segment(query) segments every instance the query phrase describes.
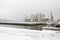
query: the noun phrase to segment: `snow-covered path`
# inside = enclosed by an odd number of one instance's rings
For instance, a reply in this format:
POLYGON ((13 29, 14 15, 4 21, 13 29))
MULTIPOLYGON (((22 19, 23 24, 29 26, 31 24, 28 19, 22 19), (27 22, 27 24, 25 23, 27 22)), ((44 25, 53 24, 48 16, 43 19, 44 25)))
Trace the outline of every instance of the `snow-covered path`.
POLYGON ((60 40, 60 33, 59 32, 55 33, 54 31, 40 31, 34 30, 22 29, 14 28, 4 27, 0 27, 0 40, 60 40))

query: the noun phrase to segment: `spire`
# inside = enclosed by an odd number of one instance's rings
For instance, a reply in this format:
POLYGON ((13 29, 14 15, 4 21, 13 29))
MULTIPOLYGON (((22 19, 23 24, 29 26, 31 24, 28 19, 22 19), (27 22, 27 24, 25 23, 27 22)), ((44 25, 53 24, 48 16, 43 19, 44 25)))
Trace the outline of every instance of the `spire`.
POLYGON ((54 21, 52 12, 50 12, 51 16, 51 21, 54 21))

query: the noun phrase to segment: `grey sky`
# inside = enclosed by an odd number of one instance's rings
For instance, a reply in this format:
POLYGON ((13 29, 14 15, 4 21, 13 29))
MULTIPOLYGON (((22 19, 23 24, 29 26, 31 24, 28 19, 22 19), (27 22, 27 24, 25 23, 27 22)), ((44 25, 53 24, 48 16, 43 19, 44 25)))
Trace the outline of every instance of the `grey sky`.
POLYGON ((4 19, 15 20, 21 21, 25 18, 24 17, 26 13, 28 17, 29 15, 33 14, 40 13, 47 15, 50 15, 49 12, 52 11, 55 19, 60 19, 59 16, 60 18, 60 0, 0 0, 0 19, 4 19))

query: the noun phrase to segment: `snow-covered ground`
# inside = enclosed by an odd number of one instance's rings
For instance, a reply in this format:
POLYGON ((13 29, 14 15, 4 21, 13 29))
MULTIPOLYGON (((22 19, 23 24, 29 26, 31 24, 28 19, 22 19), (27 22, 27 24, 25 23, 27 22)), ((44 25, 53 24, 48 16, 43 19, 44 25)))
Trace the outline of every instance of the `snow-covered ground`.
POLYGON ((6 27, 3 26, 3 28, 1 24, 0 26, 0 40, 60 40, 60 32, 49 31, 45 30, 47 31, 43 30, 43 31, 34 30, 22 29, 18 28, 10 28, 10 26, 8 27, 4 26, 6 27))

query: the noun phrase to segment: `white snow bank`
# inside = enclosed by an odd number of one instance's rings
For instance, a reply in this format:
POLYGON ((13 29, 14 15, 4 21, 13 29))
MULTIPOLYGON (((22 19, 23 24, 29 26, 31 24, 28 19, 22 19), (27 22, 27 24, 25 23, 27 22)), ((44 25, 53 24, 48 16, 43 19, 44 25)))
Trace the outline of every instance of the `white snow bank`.
POLYGON ((22 29, 14 28, 4 27, 0 27, 0 40, 60 40, 59 38, 59 34, 58 37, 54 31, 40 31, 34 30, 22 29))

